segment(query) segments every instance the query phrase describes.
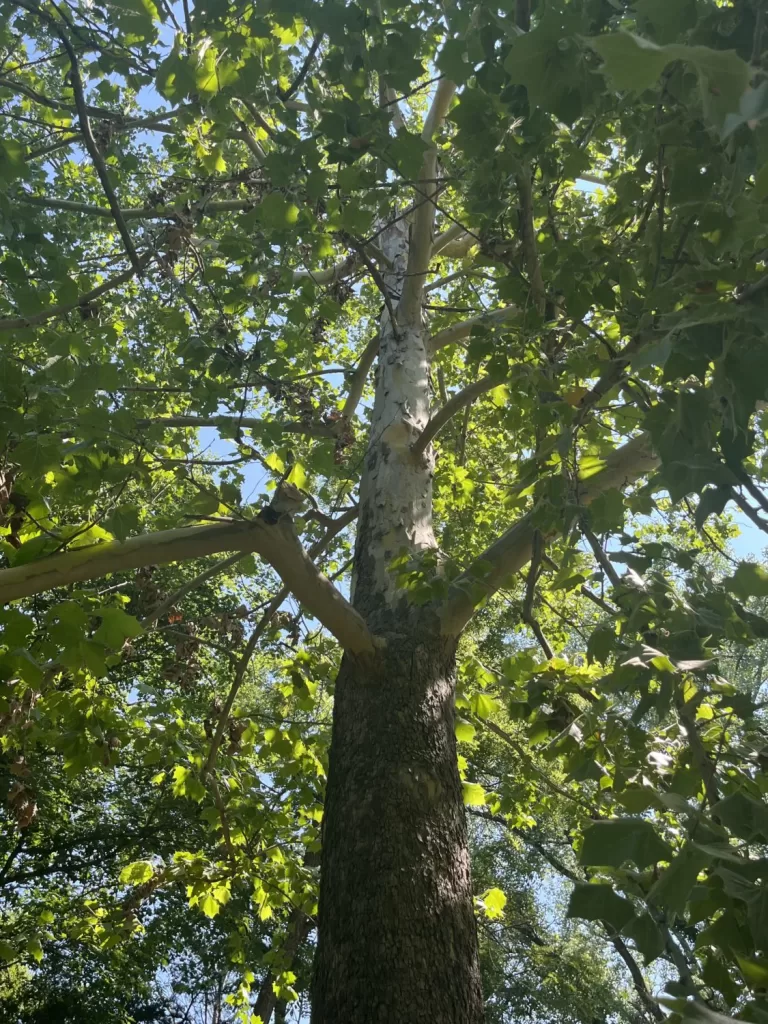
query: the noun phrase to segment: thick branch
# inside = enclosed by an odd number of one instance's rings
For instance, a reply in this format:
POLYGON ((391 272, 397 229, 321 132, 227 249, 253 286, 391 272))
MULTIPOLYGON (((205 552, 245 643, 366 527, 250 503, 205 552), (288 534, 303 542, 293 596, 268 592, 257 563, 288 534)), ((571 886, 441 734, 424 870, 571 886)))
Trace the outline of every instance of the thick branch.
MULTIPOLYGON (((133 267, 109 279, 90 291, 82 295, 73 303, 55 305, 26 317, 20 317, 0 319, 0 331, 20 329, 43 323, 58 316, 71 312, 76 309, 87 307, 89 303, 97 299, 102 295, 132 279, 138 271, 133 267)), ((139 270, 143 270, 151 262, 152 254, 144 254, 139 260, 139 270)))
POLYGON ((454 224, 435 238, 432 245, 431 254, 432 258, 441 255, 449 257, 457 257, 464 256, 469 249, 476 243, 477 239, 463 228, 460 224, 454 224))
MULTIPOLYGON (((213 772, 218 752, 235 700, 244 680, 249 665, 261 637, 270 624, 274 616, 289 596, 288 587, 283 587, 271 599, 249 638, 245 649, 237 663, 234 678, 218 719, 204 769, 205 776, 213 772)), ((339 533, 356 519, 358 512, 356 508, 350 510, 330 521, 324 534, 309 550, 309 556, 314 559, 325 550, 339 533)))
MULTIPOLYGON (((444 633, 456 636, 470 619, 476 606, 497 591, 512 574, 520 570, 531 558, 533 538, 537 528, 535 510, 521 519, 475 560, 469 568, 452 584, 447 597, 439 611, 444 633)), ((606 460, 605 467, 585 484, 579 495, 580 504, 587 505, 602 493, 614 487, 623 488, 656 468, 660 461, 652 451, 647 435, 640 435, 612 453, 606 460)))
MULTIPOLYGON (((398 314, 403 324, 416 323, 421 314, 420 303, 433 249, 432 237, 435 214, 434 202, 426 201, 417 208, 412 222, 408 264, 398 314)), ((433 139, 445 117, 456 89, 455 83, 447 79, 441 79, 437 87, 432 105, 426 119, 422 137, 427 146, 419 177, 420 182, 425 182, 425 196, 429 199, 436 195, 439 186, 434 180, 436 176, 438 151, 433 139)))
POLYGON ((430 419, 422 432, 412 446, 412 451, 417 457, 423 454, 431 442, 445 425, 463 408, 469 405, 481 395, 499 386, 503 381, 496 377, 489 375, 469 385, 450 398, 430 419))
POLYGON ((346 649, 354 653, 370 652, 375 644, 365 622, 340 593, 316 567, 298 539, 291 520, 284 516, 272 525, 262 518, 165 531, 131 538, 122 543, 115 542, 84 547, 12 568, 0 571, 0 602, 7 602, 69 584, 150 565, 165 564, 227 551, 257 552, 276 570, 290 590, 315 618, 333 634, 346 649))
POLYGON ((440 349, 448 345, 461 341, 470 336, 473 328, 477 326, 492 327, 512 318, 517 315, 518 309, 514 306, 508 306, 494 311, 461 321, 446 328, 432 336, 428 344, 429 351, 433 354, 440 349))

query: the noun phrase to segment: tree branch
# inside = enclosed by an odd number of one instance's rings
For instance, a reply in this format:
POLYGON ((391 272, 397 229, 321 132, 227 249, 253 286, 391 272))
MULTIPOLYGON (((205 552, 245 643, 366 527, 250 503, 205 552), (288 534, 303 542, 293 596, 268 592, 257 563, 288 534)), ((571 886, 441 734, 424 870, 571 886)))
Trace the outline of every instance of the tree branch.
POLYGON ((589 526, 583 517, 580 526, 583 535, 588 542, 598 562, 615 590, 620 588, 622 584, 621 578, 613 565, 610 561, 599 540, 589 526))
MULTIPOLYGON (((510 576, 521 569, 531 558, 534 535, 537 528, 535 509, 515 524, 471 564, 469 568, 454 581, 445 600, 438 609, 444 634, 457 635, 471 618, 476 607, 499 589, 510 576)), ((581 504, 587 505, 602 493, 614 487, 622 488, 655 469, 659 463, 657 456, 652 452, 648 435, 640 435, 615 451, 606 460, 604 468, 590 479, 579 494, 581 504)))
POLYGON ((278 95, 283 102, 288 101, 301 87, 306 78, 315 56, 324 38, 322 31, 315 36, 303 63, 296 77, 289 87, 285 92, 279 92, 278 95))
POLYGON ((489 375, 469 385, 454 395, 432 416, 423 430, 412 446, 412 453, 418 457, 424 453, 431 442, 439 432, 461 409, 475 401, 479 396, 493 389, 503 383, 503 379, 489 375))
POLYGON ((432 235, 435 215, 435 206, 431 200, 437 193, 439 186, 434 180, 436 176, 438 150, 432 139, 445 118, 456 89, 456 84, 443 77, 438 84, 433 101, 425 122, 422 138, 427 145, 419 177, 420 182, 432 181, 425 186, 427 190, 424 194, 429 201, 422 203, 415 212, 411 228, 409 255, 405 281, 398 309, 398 314, 403 324, 415 324, 421 315, 421 298, 433 249, 432 235))
POLYGON ((432 336, 428 344, 428 349, 431 354, 448 345, 461 341, 470 336, 475 326, 490 327, 503 323, 517 315, 518 309, 514 306, 507 306, 489 313, 485 313, 451 325, 432 336))
POLYGON ((227 429, 238 427, 256 429, 278 425, 283 432, 301 434, 321 438, 336 438, 340 432, 336 424, 312 423, 305 423, 301 421, 290 421, 281 423, 269 421, 259 418, 220 415, 207 417, 181 415, 138 420, 136 426, 143 429, 157 424, 170 428, 184 428, 223 427, 227 429))
POLYGON ((441 255, 449 257, 464 256, 468 250, 477 240, 459 224, 454 224, 434 239, 431 251, 431 258, 441 255))
POLYGON ((537 250, 534 217, 532 175, 530 166, 526 163, 517 179, 518 189, 520 197, 520 227, 521 243, 526 266, 526 273, 530 286, 532 299, 535 307, 540 313, 544 314, 546 303, 546 290, 542 277, 540 263, 537 250))
POLYGON ((80 548, 0 571, 0 602, 7 602, 69 584, 150 565, 165 564, 227 551, 256 552, 275 569, 289 589, 311 614, 337 638, 344 648, 353 653, 365 653, 374 650, 374 640, 364 621, 341 594, 316 567, 300 542, 289 517, 283 516, 273 525, 261 517, 246 521, 231 521, 200 527, 185 528, 133 537, 122 543, 113 542, 80 548))
POLYGON ((541 567, 543 552, 543 545, 542 536, 540 530, 534 530, 531 548, 531 559, 527 579, 522 612, 522 619, 531 629, 548 660, 552 660, 554 656, 552 649, 533 613, 533 605, 535 597, 535 590, 541 567))
POLYGON ((368 375, 379 351, 380 339, 377 333, 368 343, 360 357, 355 370, 349 381, 347 397, 342 412, 343 418, 347 421, 351 420, 362 397, 368 375))
MULTIPOLYGON (((90 156, 99 178, 115 222, 130 260, 136 272, 141 273, 143 269, 131 235, 123 216, 109 176, 106 164, 96 141, 91 127, 77 55, 66 33, 56 20, 45 16, 45 20, 50 24, 60 39, 67 52, 71 68, 71 79, 76 108, 85 146, 90 156)), ((38 10, 39 15, 44 14, 38 10)))
MULTIPOLYGON (((18 201, 45 209, 75 212, 111 220, 113 216, 111 210, 100 206, 63 199, 33 196, 22 193, 13 197, 18 201)), ((219 212, 248 211, 260 204, 257 200, 220 200, 207 202, 195 211, 202 215, 219 212)), ((180 212, 172 208, 160 209, 154 207, 121 208, 121 215, 126 220, 142 219, 175 220, 180 212)))
MULTIPOLYGON (((235 699, 242 685, 249 664, 259 640, 275 615, 289 595, 289 587, 283 587, 270 601, 248 640, 246 647, 237 664, 233 681, 219 716, 203 772, 205 776, 213 771, 217 755, 235 699)), ((355 507, 331 521, 321 539, 310 548, 308 553, 310 558, 315 558, 324 551, 338 534, 357 517, 358 511, 355 507)))
POLYGON ((203 584, 229 567, 234 565, 245 556, 239 552, 216 563, 187 582, 158 604, 141 620, 141 624, 145 629, 161 618, 189 594, 203 584))
MULTIPOLYGON (((109 279, 90 291, 81 295, 74 303, 56 305, 25 317, 5 318, 0 320, 0 331, 20 329, 43 323, 58 316, 71 312, 76 309, 85 307, 100 296, 132 279, 137 274, 137 268, 133 267, 109 279)), ((153 258, 153 254, 144 254, 139 260, 139 270, 144 270, 153 258)))

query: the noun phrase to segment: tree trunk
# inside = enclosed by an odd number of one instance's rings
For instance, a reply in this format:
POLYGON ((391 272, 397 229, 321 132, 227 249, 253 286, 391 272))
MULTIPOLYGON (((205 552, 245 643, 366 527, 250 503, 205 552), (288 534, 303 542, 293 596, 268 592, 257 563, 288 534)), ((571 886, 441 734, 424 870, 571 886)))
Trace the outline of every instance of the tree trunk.
POLYGON ((332 743, 325 815, 318 945, 312 1021, 317 1024, 479 1024, 484 1016, 471 888, 469 854, 454 731, 454 644, 440 637, 434 621, 405 612, 397 625, 409 631, 391 639, 385 652, 363 660, 345 658, 336 685, 332 743))
POLYGON ((433 449, 415 455, 411 447, 430 419, 429 355, 419 301, 400 324, 397 304, 414 274, 409 225, 401 218, 382 231, 379 243, 389 263, 380 285, 386 293, 379 329, 379 354, 369 440, 360 487, 360 505, 351 602, 383 645, 372 654, 345 656, 337 679, 323 834, 318 938, 312 1024, 481 1024, 483 1013, 467 839, 454 729, 455 639, 443 637, 435 614, 411 605, 390 565, 403 551, 413 559, 437 549, 432 524, 433 449))

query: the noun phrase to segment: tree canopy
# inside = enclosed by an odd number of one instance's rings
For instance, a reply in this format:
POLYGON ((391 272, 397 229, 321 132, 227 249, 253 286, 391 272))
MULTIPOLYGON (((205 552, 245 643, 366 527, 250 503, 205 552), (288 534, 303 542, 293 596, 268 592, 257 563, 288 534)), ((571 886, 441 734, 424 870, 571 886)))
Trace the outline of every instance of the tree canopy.
MULTIPOLYGON (((499 4, 387 0, 0 0, 0 818, 0 1020, 20 1021, 308 1020, 322 879, 341 877, 319 862, 342 829, 325 815, 329 754, 345 747, 334 706, 340 662, 373 667, 381 657, 422 632, 458 645, 456 682, 448 698, 470 844, 486 1019, 573 1022, 728 1016, 768 1024, 768 737, 765 710, 768 566, 733 552, 739 529, 768 533, 768 21, 762 0, 503 0, 499 4)), ((402 691, 369 667, 379 701, 398 703, 402 691)))

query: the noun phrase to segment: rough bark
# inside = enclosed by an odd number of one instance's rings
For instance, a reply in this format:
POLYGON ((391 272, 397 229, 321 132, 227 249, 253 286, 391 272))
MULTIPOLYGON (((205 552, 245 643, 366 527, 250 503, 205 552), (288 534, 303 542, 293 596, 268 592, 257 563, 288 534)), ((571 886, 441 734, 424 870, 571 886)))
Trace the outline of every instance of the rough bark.
POLYGON ((454 644, 441 638, 435 617, 403 613, 392 620, 399 632, 390 636, 387 649, 372 656, 345 658, 336 685, 332 743, 326 805, 313 1024, 480 1024, 484 1016, 470 878, 470 863, 454 732, 454 644))

